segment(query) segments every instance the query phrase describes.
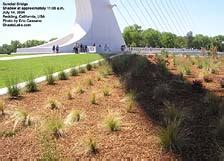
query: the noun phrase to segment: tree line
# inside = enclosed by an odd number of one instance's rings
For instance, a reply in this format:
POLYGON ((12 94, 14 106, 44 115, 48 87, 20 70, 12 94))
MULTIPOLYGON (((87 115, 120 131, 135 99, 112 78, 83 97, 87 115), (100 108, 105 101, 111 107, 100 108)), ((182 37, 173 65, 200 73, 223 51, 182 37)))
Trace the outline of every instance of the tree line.
POLYGON ((192 32, 191 31, 186 34, 186 36, 178 36, 172 33, 168 32, 160 32, 154 29, 150 28, 143 30, 141 26, 136 25, 132 25, 125 28, 123 32, 123 36, 125 40, 127 46, 132 47, 143 47, 164 48, 186 48, 190 49, 191 48, 198 49, 205 48, 208 50, 212 48, 217 48, 218 51, 224 51, 224 35, 220 35, 212 37, 207 36, 200 34, 198 34, 194 36, 192 32))
MULTIPOLYGON (((15 41, 11 41, 11 43, 9 44, 4 44, 1 46, 0 47, 0 54, 8 54, 15 53, 18 47, 19 48, 27 48, 36 46, 41 45, 47 42, 43 40, 27 40, 26 42, 22 43, 20 41, 16 40, 15 41)), ((49 42, 57 39, 58 38, 53 38, 49 40, 49 42)))

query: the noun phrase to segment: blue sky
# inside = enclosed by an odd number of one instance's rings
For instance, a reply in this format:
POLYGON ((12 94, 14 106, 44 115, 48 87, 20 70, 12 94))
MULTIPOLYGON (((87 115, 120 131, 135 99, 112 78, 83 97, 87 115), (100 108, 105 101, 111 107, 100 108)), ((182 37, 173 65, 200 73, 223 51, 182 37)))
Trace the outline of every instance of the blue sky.
MULTIPOLYGON (((224 1, 222 0, 148 0, 111 0, 111 3, 117 4, 117 8, 113 8, 121 30, 127 25, 137 23, 145 28, 152 27, 150 28, 155 28, 161 31, 170 31, 179 35, 185 35, 187 31, 192 30, 194 34, 200 33, 211 36, 222 34, 224 35, 224 1)), ((46 18, 42 24, 33 24, 33 26, 28 28, 8 28, 2 27, 2 16, 0 16, 0 44, 8 43, 12 40, 19 40, 23 42, 30 39, 35 39, 48 40, 53 37, 61 37, 69 32, 75 20, 75 4, 74 0, 59 1, 55 0, 0 0, 0 12, 2 12, 2 2, 28 2, 30 6, 62 6, 66 9, 63 11, 49 11, 45 12, 46 18)), ((44 14, 41 12, 33 12, 36 14, 44 14)))

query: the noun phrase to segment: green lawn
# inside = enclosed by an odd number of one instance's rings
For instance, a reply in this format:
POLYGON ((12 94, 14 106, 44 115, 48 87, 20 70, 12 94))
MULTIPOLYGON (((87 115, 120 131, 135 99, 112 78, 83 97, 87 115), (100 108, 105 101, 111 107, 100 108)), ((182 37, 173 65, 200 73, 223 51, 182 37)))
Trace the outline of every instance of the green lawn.
POLYGON ((26 80, 28 76, 32 74, 36 77, 42 76, 44 75, 47 68, 52 67, 53 67, 54 71, 55 72, 72 67, 91 62, 102 58, 100 55, 96 54, 87 54, 85 55, 71 55, 61 56, 36 58, 24 59, 14 60, 4 61, 0 61, 0 88, 5 86, 6 81, 10 79, 15 79, 19 82, 22 82, 26 80))

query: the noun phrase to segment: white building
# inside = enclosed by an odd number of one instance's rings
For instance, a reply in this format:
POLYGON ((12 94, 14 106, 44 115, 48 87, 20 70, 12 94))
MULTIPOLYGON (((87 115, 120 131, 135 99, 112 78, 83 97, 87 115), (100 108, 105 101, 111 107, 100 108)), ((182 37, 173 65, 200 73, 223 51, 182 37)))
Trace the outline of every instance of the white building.
POLYGON ((71 32, 66 36, 62 38, 53 41, 46 44, 35 47, 29 48, 25 48, 17 49, 17 53, 52 53, 52 49, 53 45, 59 45, 59 52, 65 53, 66 52, 73 52, 73 49, 76 43, 91 46, 94 44, 96 45, 96 52, 105 52, 105 50, 113 52, 117 52, 121 50, 121 45, 126 45, 123 38, 112 8, 114 7, 111 5, 109 0, 75 0, 76 8, 76 20, 71 32))

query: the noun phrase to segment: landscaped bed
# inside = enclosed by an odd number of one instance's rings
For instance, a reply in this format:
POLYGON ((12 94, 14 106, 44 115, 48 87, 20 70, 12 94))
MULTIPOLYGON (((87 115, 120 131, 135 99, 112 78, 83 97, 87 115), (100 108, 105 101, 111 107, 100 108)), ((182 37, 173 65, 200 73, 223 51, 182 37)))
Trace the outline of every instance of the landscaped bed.
MULTIPOLYGON (((67 77, 62 71, 59 75, 60 81, 53 82, 53 77, 48 73, 48 83, 54 85, 47 85, 46 81, 38 86, 39 91, 32 93, 25 92, 18 97, 17 88, 12 88, 10 96, 1 97, 0 110, 4 106, 3 114, 0 118, 0 159, 5 158, 41 158, 45 159, 66 158, 127 159, 127 158, 136 159, 170 160, 223 160, 224 134, 224 105, 223 101, 224 91, 224 67, 223 58, 208 57, 168 56, 166 52, 162 52, 161 55, 140 56, 136 55, 125 55, 116 57, 112 60, 108 59, 109 64, 101 62, 98 67, 87 65, 88 72, 86 74, 84 68, 80 68, 78 77, 76 69, 71 72, 73 76, 67 77), (24 110, 15 110, 19 108, 24 110)), ((28 90, 35 89, 33 83, 29 82, 28 90)))
POLYGON ((91 62, 97 60, 102 59, 101 55, 95 54, 85 54, 81 55, 68 55, 64 56, 44 57, 35 58, 23 59, 13 60, 1 61, 0 59, 0 88, 6 86, 8 81, 13 79, 17 82, 22 82, 27 80, 30 76, 31 75, 35 78, 46 74, 46 70, 50 67, 52 68, 53 72, 55 72, 72 67, 73 67, 91 62))
POLYGON ((69 77, 69 80, 57 81, 55 85, 47 85, 45 82, 38 86, 39 91, 34 93, 28 93, 24 92, 18 99, 10 99, 6 96, 0 98, 5 104, 5 115, 0 117, 0 132, 2 136, 0 136, 0 159, 16 159, 41 158, 45 159, 60 158, 71 158, 75 159, 86 158, 108 159, 137 158, 168 160, 176 157, 164 151, 163 152, 158 135, 160 127, 155 124, 149 119, 145 113, 134 101, 131 93, 127 94, 124 88, 121 84, 118 77, 111 73, 110 67, 104 65, 86 73, 79 74, 79 76, 69 77), (22 126, 23 122, 18 123, 13 131, 15 120, 13 121, 12 116, 15 116, 15 108, 23 109, 28 114, 31 122, 30 126, 22 126), (62 131, 52 134, 50 130, 44 131, 45 127, 49 126, 57 127, 55 124, 53 125, 52 120, 56 121, 58 126, 60 125, 62 131), (68 116, 73 111, 78 118, 68 126, 68 116), (58 106, 51 106, 53 104, 58 106), (51 107, 55 107, 53 110, 51 107))

